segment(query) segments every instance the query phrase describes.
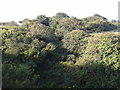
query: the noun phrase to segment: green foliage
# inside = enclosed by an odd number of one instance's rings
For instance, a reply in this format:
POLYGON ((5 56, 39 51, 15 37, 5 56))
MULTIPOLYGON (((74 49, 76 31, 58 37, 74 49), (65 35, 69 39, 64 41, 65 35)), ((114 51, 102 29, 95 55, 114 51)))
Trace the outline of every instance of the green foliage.
POLYGON ((85 31, 79 30, 73 30, 72 32, 68 33, 65 35, 63 41, 62 39, 63 43, 63 47, 67 49, 68 51, 72 53, 81 55, 84 51, 85 47, 84 46, 86 43, 87 42, 83 39, 89 36, 85 31))
POLYGON ((41 24, 35 23, 37 24, 33 24, 30 28, 30 31, 32 35, 36 38, 40 40, 50 41, 55 39, 55 36, 53 31, 52 30, 51 31, 49 27, 42 24, 41 24))
POLYGON ((3 82, 3 88, 17 88, 21 87, 22 88, 27 88, 34 87, 36 86, 32 86, 35 84, 35 80, 36 80, 36 82, 39 77, 39 75, 33 75, 32 77, 32 72, 34 72, 30 70, 30 67, 25 64, 14 65, 13 63, 11 64, 4 64, 3 67, 3 78, 2 76, 3 82))
POLYGON ((30 20, 27 18, 21 21, 18 22, 22 24, 21 25, 25 30, 25 28, 29 28, 30 24, 31 24, 31 20, 30 20))
POLYGON ((12 22, 8 22, 1 24, 4 26, 11 26, 9 27, 14 26, 20 26, 14 21, 10 21, 12 22))
POLYGON ((34 39, 30 44, 28 50, 25 51, 24 54, 31 57, 38 57, 36 58, 40 57, 40 53, 43 47, 44 48, 46 45, 47 44, 43 41, 39 41, 38 39, 34 39))
POLYGON ((106 18, 100 15, 96 14, 93 16, 81 19, 82 23, 82 29, 86 30, 88 32, 95 32, 108 31, 112 30, 117 29, 117 25, 115 25, 107 20, 106 18))
POLYGON ((118 27, 113 24, 106 21, 93 21, 95 22, 91 21, 93 22, 88 22, 87 27, 86 25, 86 30, 89 32, 96 32, 107 31, 117 29, 117 28, 118 27))
POLYGON ((55 33, 57 36, 61 36, 62 37, 69 32, 73 31, 71 30, 76 30, 80 28, 79 24, 79 20, 75 18, 63 18, 59 21, 59 25, 58 25, 56 30, 55 33))
POLYGON ((74 17, 70 17, 64 13, 57 13, 56 16, 51 17, 47 17, 44 15, 40 15, 35 19, 29 20, 27 18, 19 22, 22 24, 19 26, 14 22, 0 23, 0 31, 1 39, 0 44, 3 44, 0 47, 0 51, 2 51, 2 65, 3 79, 2 77, 3 84, 3 88, 120 88, 119 84, 120 82, 120 59, 119 61, 120 55, 120 50, 119 39, 120 35, 118 35, 117 30, 113 30, 117 32, 104 32, 112 30, 117 28, 117 22, 109 22, 106 18, 102 16, 97 14, 91 17, 80 19, 74 17), (96 33, 101 31, 103 33, 96 33))
POLYGON ((68 18, 70 17, 66 14, 61 12, 62 13, 57 13, 56 16, 58 18, 66 18, 64 17, 68 18))
POLYGON ((56 26, 60 23, 55 19, 55 20, 52 18, 51 17, 49 24, 50 28, 54 30, 55 33, 55 29, 58 27, 56 26))
POLYGON ((46 47, 41 50, 41 58, 46 59, 52 58, 54 56, 54 52, 56 48, 56 46, 54 44, 50 43, 49 42, 46 46, 46 47))
POLYGON ((87 61, 91 63, 95 62, 95 63, 99 62, 97 63, 102 63, 107 66, 111 67, 113 69, 119 69, 120 67, 120 59, 119 61, 120 48, 118 44, 119 40, 118 38, 119 38, 118 34, 110 33, 106 33, 102 34, 97 34, 93 37, 92 37, 89 39, 87 47, 85 52, 83 56, 83 57, 86 61, 87 63, 87 61))
POLYGON ((54 30, 55 32, 57 28, 57 26, 58 26, 61 19, 65 18, 69 18, 70 17, 66 14, 64 13, 57 13, 56 15, 50 18, 49 19, 49 24, 50 28, 54 30))
POLYGON ((37 15, 38 22, 43 24, 47 26, 49 26, 49 18, 44 15, 39 15, 38 17, 37 15))

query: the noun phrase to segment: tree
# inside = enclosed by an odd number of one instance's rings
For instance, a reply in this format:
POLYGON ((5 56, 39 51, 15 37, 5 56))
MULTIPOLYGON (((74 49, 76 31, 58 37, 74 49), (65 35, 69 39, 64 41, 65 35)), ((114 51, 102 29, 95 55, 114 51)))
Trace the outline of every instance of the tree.
POLYGON ((44 15, 41 15, 37 16, 37 18, 38 22, 43 24, 47 26, 49 26, 49 18, 44 15))
POLYGON ((14 63, 10 64, 5 64, 4 62, 3 69, 3 75, 2 80, 3 78, 3 88, 24 88, 37 87, 35 85, 35 81, 37 81, 38 80, 40 76, 38 75, 33 74, 32 76, 33 71, 28 65, 24 64, 22 64, 14 65, 14 63))
POLYGON ((86 49, 83 55, 83 59, 86 60, 87 63, 102 63, 103 65, 111 67, 111 68, 116 70, 117 69, 120 67, 119 56, 120 50, 119 52, 120 48, 118 44, 119 38, 118 40, 119 35, 117 34, 111 33, 107 32, 109 33, 97 34, 94 36, 90 38, 89 37, 88 43, 86 47, 86 49))
POLYGON ((3 25, 8 26, 20 26, 14 21, 10 21, 12 22, 7 22, 3 25))
POLYGON ((66 14, 61 12, 59 13, 57 13, 56 16, 58 18, 68 18, 70 17, 66 14))
POLYGON ((32 35, 36 38, 40 40, 50 41, 55 39, 55 37, 54 33, 49 27, 42 24, 34 23, 36 24, 34 24, 30 27, 30 31, 32 35))
POLYGON ((80 27, 80 25, 78 24, 80 24, 78 19, 74 18, 63 18, 59 21, 59 25, 58 25, 56 30, 55 33, 57 36, 61 36, 62 37, 69 32, 71 32, 73 30, 79 29, 80 27))
POLYGON ((71 32, 66 34, 63 39, 62 42, 63 40, 63 47, 67 49, 68 51, 72 53, 81 55, 83 52, 85 48, 84 46, 86 43, 84 40, 84 38, 88 37, 88 35, 85 31, 81 30, 75 30, 71 32))

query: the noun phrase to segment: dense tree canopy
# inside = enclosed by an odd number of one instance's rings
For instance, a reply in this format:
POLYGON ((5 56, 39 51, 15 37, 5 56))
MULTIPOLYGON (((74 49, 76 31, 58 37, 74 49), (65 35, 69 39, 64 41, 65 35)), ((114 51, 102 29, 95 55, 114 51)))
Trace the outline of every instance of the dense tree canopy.
POLYGON ((3 88, 120 88, 119 84, 120 82, 120 59, 119 61, 120 55, 120 50, 119 39, 120 35, 118 35, 117 26, 119 29, 119 22, 112 22, 108 20, 104 17, 100 15, 96 14, 93 16, 81 19, 75 18, 76 17, 71 17, 64 13, 58 13, 52 17, 48 17, 44 15, 40 15, 35 19, 30 20, 26 18, 18 23, 22 23, 19 26, 15 21, 9 22, 4 22, 0 23, 0 31, 2 43, 2 46, 0 46, 0 50, 2 50, 2 71, 3 79, 2 77, 3 84, 3 88))
POLYGON ((88 37, 88 35, 85 31, 81 30, 74 30, 71 32, 66 34, 63 39, 62 42, 63 40, 63 47, 65 48, 70 52, 76 54, 82 54, 84 49, 85 49, 84 46, 86 42, 84 39, 87 37, 88 37))

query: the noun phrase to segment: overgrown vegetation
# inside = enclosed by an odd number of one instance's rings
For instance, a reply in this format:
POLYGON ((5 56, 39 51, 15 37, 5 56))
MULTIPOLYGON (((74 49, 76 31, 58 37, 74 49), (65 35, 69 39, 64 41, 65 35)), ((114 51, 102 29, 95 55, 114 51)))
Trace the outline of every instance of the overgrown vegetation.
POLYGON ((75 17, 70 17, 64 13, 58 13, 52 17, 47 17, 44 15, 37 16, 37 18, 32 20, 26 19, 20 21, 21 25, 18 25, 15 21, 4 23, 0 23, 1 26, 0 29, 2 40, 2 45, 0 49, 2 50, 2 74, 3 88, 120 88, 119 84, 120 82, 120 47, 119 43, 120 39, 120 35, 113 31, 117 30, 117 22, 112 22, 101 16, 97 14, 93 16, 87 18, 79 19, 75 17))

